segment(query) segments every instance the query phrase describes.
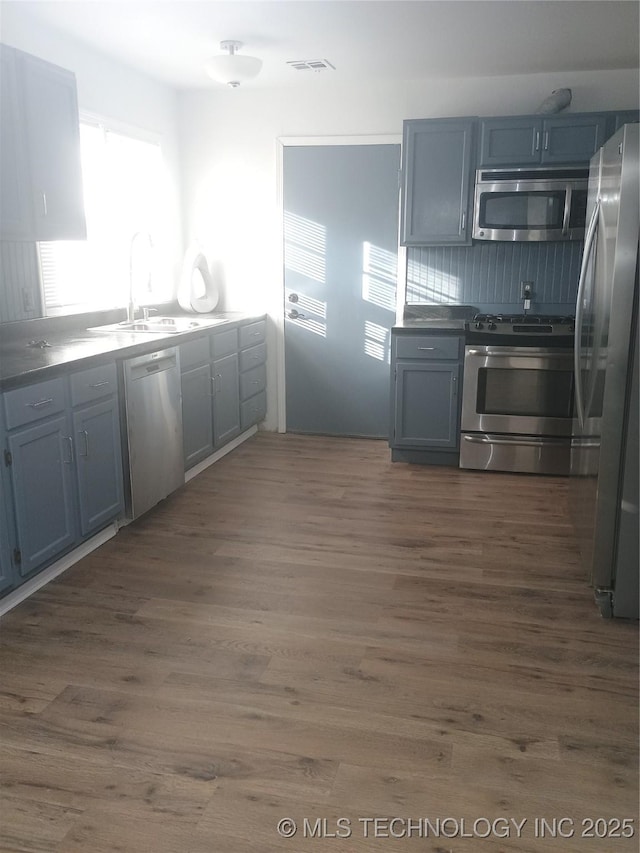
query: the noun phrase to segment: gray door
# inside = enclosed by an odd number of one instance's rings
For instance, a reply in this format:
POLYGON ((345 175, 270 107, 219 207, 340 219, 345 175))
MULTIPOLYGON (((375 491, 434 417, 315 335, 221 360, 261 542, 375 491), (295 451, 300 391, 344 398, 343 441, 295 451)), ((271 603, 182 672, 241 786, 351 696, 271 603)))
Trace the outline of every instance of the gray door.
POLYGON ((382 437, 388 436, 390 330, 395 318, 398 230, 398 171, 400 163, 400 145, 360 145, 285 147, 284 157, 286 430, 304 433, 382 437))

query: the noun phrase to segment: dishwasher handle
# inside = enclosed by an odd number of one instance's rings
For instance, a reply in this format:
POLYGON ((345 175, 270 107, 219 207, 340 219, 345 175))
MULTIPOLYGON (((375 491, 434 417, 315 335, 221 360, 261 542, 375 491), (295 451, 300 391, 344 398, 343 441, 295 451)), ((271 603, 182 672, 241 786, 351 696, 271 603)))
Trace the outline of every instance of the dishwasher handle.
POLYGON ((131 380, 134 381, 174 369, 178 368, 178 356, 176 350, 169 350, 129 360, 126 364, 127 371, 131 380))

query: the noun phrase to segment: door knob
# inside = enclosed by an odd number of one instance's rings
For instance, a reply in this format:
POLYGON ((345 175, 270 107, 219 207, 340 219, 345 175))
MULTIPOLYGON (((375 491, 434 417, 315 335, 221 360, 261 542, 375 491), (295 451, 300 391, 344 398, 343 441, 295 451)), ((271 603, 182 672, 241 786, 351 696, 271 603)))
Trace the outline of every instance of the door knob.
POLYGON ((293 320, 300 319, 306 319, 304 314, 302 314, 295 309, 293 309, 287 313, 288 318, 293 320))
POLYGON ((290 293, 288 297, 288 300, 293 303, 297 303, 299 301, 299 297, 297 293, 290 293))

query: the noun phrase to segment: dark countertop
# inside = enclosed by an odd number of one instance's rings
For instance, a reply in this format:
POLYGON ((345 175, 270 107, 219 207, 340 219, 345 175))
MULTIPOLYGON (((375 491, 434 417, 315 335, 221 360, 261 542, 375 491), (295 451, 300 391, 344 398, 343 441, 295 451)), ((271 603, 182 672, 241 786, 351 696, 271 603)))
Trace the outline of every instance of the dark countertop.
POLYGON ((406 318, 392 327, 394 331, 417 331, 424 330, 440 332, 463 332, 465 329, 465 320, 453 318, 434 318, 430 319, 424 318, 406 318))
POLYGON ((465 322, 469 320, 478 312, 475 306, 459 304, 431 304, 427 303, 419 304, 405 304, 403 319, 393 327, 393 332, 414 331, 419 331, 423 330, 438 333, 465 332, 465 322))
MULTIPOLYGON (((5 390, 67 373, 71 370, 94 366, 107 361, 141 355, 158 349, 172 347, 199 336, 236 328, 241 324, 265 318, 263 314, 246 314, 239 312, 221 312, 211 315, 193 315, 193 319, 212 317, 223 317, 229 321, 216 326, 204 327, 175 334, 155 333, 116 332, 110 333, 91 331, 85 326, 76 325, 65 330, 53 325, 54 333, 42 332, 42 325, 35 327, 32 320, 22 323, 9 324, 12 328, 0 326, 0 389, 5 390), (43 348, 28 346, 29 341, 45 339, 52 346, 43 348)), ((99 325, 91 320, 87 325, 99 325)))

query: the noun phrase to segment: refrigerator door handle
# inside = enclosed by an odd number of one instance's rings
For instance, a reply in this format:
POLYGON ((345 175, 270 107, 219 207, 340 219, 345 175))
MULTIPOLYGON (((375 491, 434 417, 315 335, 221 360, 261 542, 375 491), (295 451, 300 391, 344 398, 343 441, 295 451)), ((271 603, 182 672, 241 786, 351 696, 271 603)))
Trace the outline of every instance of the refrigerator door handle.
POLYGON ((601 201, 597 199, 587 231, 580 273, 576 308, 574 358, 574 377, 576 412, 580 428, 584 427, 584 403, 581 370, 581 336, 583 316, 583 301, 587 272, 592 252, 595 245, 595 239, 600 212, 601 201))

